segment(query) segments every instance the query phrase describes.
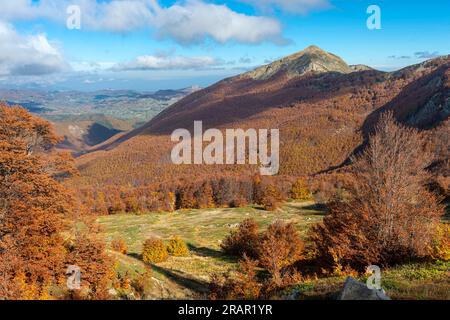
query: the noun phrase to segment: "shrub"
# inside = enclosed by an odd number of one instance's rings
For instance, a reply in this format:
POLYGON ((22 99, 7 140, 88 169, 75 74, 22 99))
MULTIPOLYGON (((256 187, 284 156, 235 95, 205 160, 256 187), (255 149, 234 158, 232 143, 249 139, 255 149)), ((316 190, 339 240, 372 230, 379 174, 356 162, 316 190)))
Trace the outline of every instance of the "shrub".
POLYGON ((269 226, 267 231, 263 233, 260 240, 260 244, 258 248, 258 257, 261 267, 265 268, 270 273, 273 283, 277 285, 283 284, 284 272, 288 267, 301 258, 304 245, 297 232, 293 224, 286 224, 282 222, 276 222, 269 226))
POLYGON ((235 274, 222 276, 215 276, 211 283, 211 299, 256 299, 267 296, 295 283, 300 279, 300 275, 294 270, 294 263, 301 258, 304 246, 293 224, 287 224, 280 222, 276 222, 269 226, 268 230, 259 235, 256 223, 252 218, 243 222, 238 229, 225 239, 221 248, 227 253, 244 257, 239 263, 239 269, 235 274), (258 266, 267 270, 267 275, 263 278, 257 277, 256 270, 258 266), (248 257, 251 253, 253 260, 248 257))
POLYGON ((349 199, 336 201, 330 205, 330 213, 322 223, 313 228, 311 239, 314 242, 322 263, 332 268, 344 268, 349 267, 361 272, 368 265, 374 264, 387 266, 416 258, 430 256, 433 242, 443 209, 434 195, 427 191, 425 187, 428 180, 427 168, 433 159, 425 147, 424 137, 415 130, 400 126, 394 120, 392 114, 382 116, 375 133, 370 138, 368 146, 361 156, 354 159, 352 186, 349 190, 349 199))
POLYGON ((239 224, 238 230, 234 231, 222 242, 221 247, 223 251, 227 254, 235 256, 243 257, 245 255, 251 258, 256 258, 257 256, 258 248, 257 250, 259 240, 258 231, 258 227, 254 219, 248 219, 239 224))
POLYGON ((280 208, 280 206, 283 200, 283 198, 279 190, 273 185, 268 185, 264 191, 264 193, 261 201, 261 205, 263 205, 264 209, 268 211, 275 211, 280 208))
POLYGON ((146 240, 143 246, 142 255, 143 261, 147 263, 158 263, 166 261, 168 258, 168 254, 167 249, 162 240, 154 238, 149 238, 151 239, 146 240))
POLYGON ((113 279, 112 285, 116 292, 116 298, 122 300, 143 300, 147 299, 152 287, 152 270, 149 266, 145 266, 145 271, 142 273, 138 273, 130 275, 128 271, 124 273, 117 273, 115 279, 113 279))
POLYGON ((432 257, 438 260, 449 261, 450 259, 450 225, 446 224, 442 225, 439 225, 437 232, 436 238, 434 241, 432 249, 433 250, 432 257))
MULTIPOLYGON (((80 232, 73 240, 69 241, 65 244, 67 255, 66 265, 71 265, 78 266, 82 271, 82 282, 81 280, 82 290, 79 292, 84 299, 89 299, 100 300, 109 298, 109 287, 111 278, 114 276, 114 260, 106 253, 106 244, 97 237, 96 234, 87 229, 80 232)), ((78 293, 72 297, 74 298, 78 297, 78 293)))
POLYGON ((167 250, 170 255, 178 257, 188 256, 189 254, 189 250, 186 244, 180 237, 176 236, 172 237, 167 246, 167 250))
POLYGON ((152 270, 148 267, 146 267, 145 272, 141 274, 140 274, 134 279, 133 279, 131 283, 131 287, 137 298, 143 300, 147 299, 152 287, 152 270))
POLYGON ((232 274, 226 274, 222 276, 217 275, 213 275, 210 285, 210 299, 215 300, 235 300, 239 299, 246 300, 252 300, 259 299, 261 294, 262 284, 258 281, 256 269, 258 262, 252 260, 245 256, 244 259, 240 261, 238 270, 232 274))
POLYGON ((275 211, 279 209, 281 205, 281 202, 277 199, 276 198, 271 196, 268 196, 263 199, 263 206, 264 210, 269 211, 275 211))
POLYGON ((312 195, 305 182, 303 179, 297 179, 295 183, 292 185, 291 194, 291 198, 297 200, 303 201, 307 201, 312 199, 312 195))
POLYGON ((124 273, 117 273, 116 278, 113 283, 113 287, 118 291, 120 296, 124 296, 131 288, 131 278, 128 272, 128 271, 124 273))
POLYGON ((125 211, 128 213, 134 213, 140 211, 138 199, 134 196, 133 195, 129 195, 125 198, 124 203, 125 201, 125 211))
POLYGON ((252 193, 253 202, 257 204, 261 204, 262 203, 263 195, 264 191, 262 185, 262 180, 260 176, 259 175, 255 175, 252 179, 253 195, 252 193))
POLYGON ((213 190, 210 184, 208 183, 204 183, 195 193, 194 195, 197 201, 197 203, 196 208, 200 209, 213 208, 215 207, 215 204, 213 196, 213 190))
POLYGON ((168 212, 174 212, 176 207, 176 195, 172 192, 164 192, 164 210, 168 212))
POLYGON ((124 240, 121 238, 116 238, 111 241, 111 249, 122 254, 127 254, 128 249, 126 244, 124 240))
POLYGON ((232 201, 231 207, 236 208, 242 208, 247 206, 248 204, 247 199, 241 196, 238 196, 237 198, 232 201))

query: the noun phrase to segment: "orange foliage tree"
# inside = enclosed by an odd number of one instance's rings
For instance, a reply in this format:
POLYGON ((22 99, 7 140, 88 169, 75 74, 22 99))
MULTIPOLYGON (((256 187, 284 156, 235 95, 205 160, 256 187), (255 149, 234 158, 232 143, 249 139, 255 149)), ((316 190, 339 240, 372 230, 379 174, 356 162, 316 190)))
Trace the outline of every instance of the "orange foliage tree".
MULTIPOLYGON (((82 213, 71 194, 60 182, 65 178, 74 174, 71 157, 66 153, 54 153, 53 148, 59 140, 49 123, 28 113, 24 108, 0 105, 0 299, 39 299, 50 298, 48 288, 64 281, 68 258, 63 234, 69 236, 69 228, 82 213)), ((88 255, 84 260, 89 264, 93 259, 88 255)), ((76 237, 74 241, 82 241, 76 237)))
POLYGON ((250 259, 244 255, 244 259, 239 261, 239 267, 237 271, 223 276, 213 275, 212 279, 209 286, 210 292, 210 299, 215 300, 250 300, 259 299, 262 293, 263 286, 258 279, 257 270, 258 262, 250 259))
POLYGON ((260 241, 258 258, 260 265, 270 273, 271 277, 271 281, 274 285, 278 286, 282 285, 284 277, 287 275, 286 268, 290 266, 294 263, 299 260, 303 252, 304 246, 303 242, 300 238, 294 224, 288 224, 278 221, 269 226, 268 230, 262 234, 260 241))
POLYGON ((353 182, 349 192, 349 198, 334 202, 330 207, 330 215, 324 218, 324 222, 313 229, 312 237, 319 255, 325 264, 331 267, 351 267, 361 271, 370 264, 389 265, 413 258, 429 256, 443 209, 435 195, 431 194, 425 187, 430 178, 426 169, 434 158, 427 150, 423 136, 414 129, 404 127, 395 122, 391 113, 382 116, 374 134, 369 138, 369 144, 363 154, 354 159, 353 182))
POLYGON ((247 219, 241 223, 236 231, 231 232, 229 236, 224 239, 221 245, 222 250, 227 254, 241 257, 245 255, 251 258, 256 258, 258 255, 258 248, 259 242, 258 225, 254 219, 247 219))
POLYGON ((296 181, 292 186, 290 197, 291 195, 292 199, 304 201, 310 200, 312 199, 312 195, 310 191, 307 186, 306 182, 302 179, 298 178, 296 181))
POLYGON ((277 187, 275 185, 269 184, 264 191, 263 197, 261 203, 266 211, 276 211, 280 206, 284 198, 277 187))
POLYGON ((11 298, 24 298, 22 286, 18 287, 10 286, 20 274, 27 276, 21 280, 25 286, 32 286, 36 288, 35 293, 26 298, 38 298, 45 286, 50 282, 54 282, 63 274, 64 262, 64 244, 60 234, 64 226, 64 216, 70 214, 73 204, 64 187, 54 179, 55 169, 62 168, 64 161, 51 162, 51 157, 47 155, 43 156, 43 152, 47 152, 59 141, 53 133, 50 124, 29 114, 25 109, 15 107, 0 106, 0 273, 5 281, 0 281, 0 297, 11 298), (8 257, 15 257, 11 261, 8 257))

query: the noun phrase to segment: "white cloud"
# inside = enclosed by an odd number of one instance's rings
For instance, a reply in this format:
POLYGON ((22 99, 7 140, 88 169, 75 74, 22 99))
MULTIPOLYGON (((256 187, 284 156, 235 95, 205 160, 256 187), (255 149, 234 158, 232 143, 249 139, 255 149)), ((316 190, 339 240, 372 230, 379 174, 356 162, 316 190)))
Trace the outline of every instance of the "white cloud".
POLYGON ((147 4, 152 0, 114 0, 110 2, 98 2, 94 0, 42 0, 33 3, 31 0, 0 0, 0 18, 8 21, 19 20, 32 20, 42 18, 58 22, 65 25, 68 17, 67 8, 73 5, 79 6, 81 10, 81 15, 82 27, 90 30, 101 31, 126 32, 143 27, 148 25, 152 15, 147 4))
POLYGON ((234 12, 224 5, 219 5, 209 4, 196 0, 191 0, 187 1, 182 5, 176 4, 168 8, 162 8, 153 0, 152 5, 155 13, 152 24, 157 27, 158 33, 162 36, 168 36, 173 38, 182 43, 189 43, 199 41, 203 41, 205 38, 210 37, 221 43, 233 40, 246 43, 259 43, 266 40, 277 42, 282 42, 281 35, 282 28, 278 21, 267 17, 262 17, 250 16, 234 12))
MULTIPOLYGON (((45 0, 38 3, 34 3, 30 0, 17 0, 13 1, 7 0, 0 0, 0 8, 1 6, 0 15, 0 19, 11 20, 19 19, 24 20, 35 19, 41 17, 47 18, 50 17, 55 17, 59 14, 63 14, 65 11, 60 13, 60 10, 65 7, 57 5, 57 2, 53 1, 54 3, 45 0)), ((64 4, 62 0, 60 4, 64 4)))
POLYGON ((80 6, 82 15, 82 27, 92 30, 118 32, 127 32, 148 26, 151 21, 153 15, 146 3, 149 1, 129 0, 123 0, 99 3, 94 0, 89 1, 85 0, 80 0, 78 1, 72 1, 73 4, 77 4, 80 6))
POLYGON ((28 0, 0 0, 0 18, 10 21, 17 20, 31 20, 41 18, 48 19, 65 24, 67 17, 66 9, 70 5, 78 5, 81 10, 81 28, 88 30, 119 32, 127 32, 138 29, 147 28, 154 29, 159 36, 172 38, 181 43, 186 44, 201 41, 210 38, 221 43, 232 41, 236 41, 244 43, 259 43, 265 41, 280 43, 287 42, 281 37, 282 28, 280 23, 275 19, 259 16, 251 16, 234 12, 226 6, 206 3, 201 0, 186 0, 175 4, 169 7, 162 7, 157 0, 115 0, 108 2, 100 2, 93 0, 42 0, 35 2, 28 0))
POLYGON ((49 42, 45 34, 30 35, 26 36, 19 35, 11 25, 0 21, 0 75, 7 76, 15 75, 26 76, 36 76, 50 74, 58 72, 67 69, 68 67, 59 48, 49 42))
POLYGON ((261 9, 265 10, 280 9, 289 13, 304 14, 314 10, 330 8, 331 4, 329 0, 239 0, 239 1, 250 4, 261 9))
POLYGON ((214 58, 206 56, 194 57, 189 57, 178 55, 146 55, 135 58, 135 60, 118 64, 112 68, 115 71, 147 70, 178 70, 201 69, 217 66, 222 64, 222 61, 217 60, 214 58))

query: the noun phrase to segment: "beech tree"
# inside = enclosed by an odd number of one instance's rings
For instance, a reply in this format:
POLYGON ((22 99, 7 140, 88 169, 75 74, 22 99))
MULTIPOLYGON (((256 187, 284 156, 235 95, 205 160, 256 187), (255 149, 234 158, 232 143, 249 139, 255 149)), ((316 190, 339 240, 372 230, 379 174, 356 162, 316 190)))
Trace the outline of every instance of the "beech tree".
MULTIPOLYGON (((54 134, 49 123, 31 115, 24 109, 17 107, 0 106, 0 273, 4 281, 0 281, 0 298, 24 298, 25 287, 35 287, 35 295, 28 298, 38 298, 47 283, 56 281, 59 276, 63 275, 64 249, 63 240, 60 234, 64 226, 64 215, 68 215, 72 208, 72 202, 65 189, 53 177, 56 161, 52 163, 50 155, 40 156, 44 152, 48 152, 59 140, 54 134), (21 285, 15 282, 21 277, 21 285)), ((62 168, 63 162, 59 161, 57 166, 62 168)))
POLYGON ((429 256, 443 209, 435 195, 431 194, 425 187, 429 179, 427 168, 433 160, 432 154, 428 151, 424 137, 416 130, 396 123, 391 113, 382 115, 374 134, 370 137, 368 146, 362 154, 354 159, 353 174, 354 178, 349 191, 349 198, 336 201, 330 207, 330 215, 324 218, 324 222, 313 229, 312 238, 316 245, 318 253, 327 265, 337 267, 350 267, 360 270, 371 264, 389 265, 413 258, 429 256))
POLYGON ((269 226, 267 231, 263 233, 260 239, 258 258, 261 266, 267 270, 270 273, 272 282, 278 286, 282 284, 284 276, 284 269, 288 267, 298 260, 299 260, 303 252, 304 244, 300 238, 293 224, 288 224, 278 221, 269 226))
MULTIPOLYGON (((22 108, 0 105, 0 299, 42 299, 49 298, 48 287, 64 282, 67 264, 70 260, 62 234, 78 243, 89 240, 71 233, 82 220, 83 211, 72 195, 59 181, 77 171, 73 168, 71 157, 66 153, 55 153, 52 148, 60 140, 54 133, 50 123, 32 115, 22 108)), ((83 258, 84 263, 91 265, 93 259, 105 261, 101 258, 88 255, 83 258)), ((77 244, 72 252, 80 252, 77 244)), ((101 247, 95 252, 104 252, 101 247)), ((92 223, 86 225, 92 228, 92 223)))
POLYGON ((295 182, 292 186, 291 191, 291 195, 292 199, 304 201, 310 200, 312 199, 312 195, 310 191, 307 186, 306 182, 302 179, 300 178, 295 181, 295 182))

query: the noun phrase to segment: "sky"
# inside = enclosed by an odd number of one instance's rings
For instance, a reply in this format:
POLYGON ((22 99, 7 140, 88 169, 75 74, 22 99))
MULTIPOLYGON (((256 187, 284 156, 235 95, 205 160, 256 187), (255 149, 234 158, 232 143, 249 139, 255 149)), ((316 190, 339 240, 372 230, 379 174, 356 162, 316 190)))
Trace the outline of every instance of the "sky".
POLYGON ((283 0, 80 0, 0 0, 0 87, 37 88, 52 90, 77 90, 124 89, 146 91, 183 88, 194 85, 205 87, 224 78, 235 75, 299 51, 310 45, 316 45, 343 58, 349 64, 364 64, 383 71, 391 71, 441 55, 450 54, 450 1, 441 0, 283 0), (379 9, 380 28, 369 28, 367 21, 373 21, 375 11, 369 10, 373 4, 379 9))

